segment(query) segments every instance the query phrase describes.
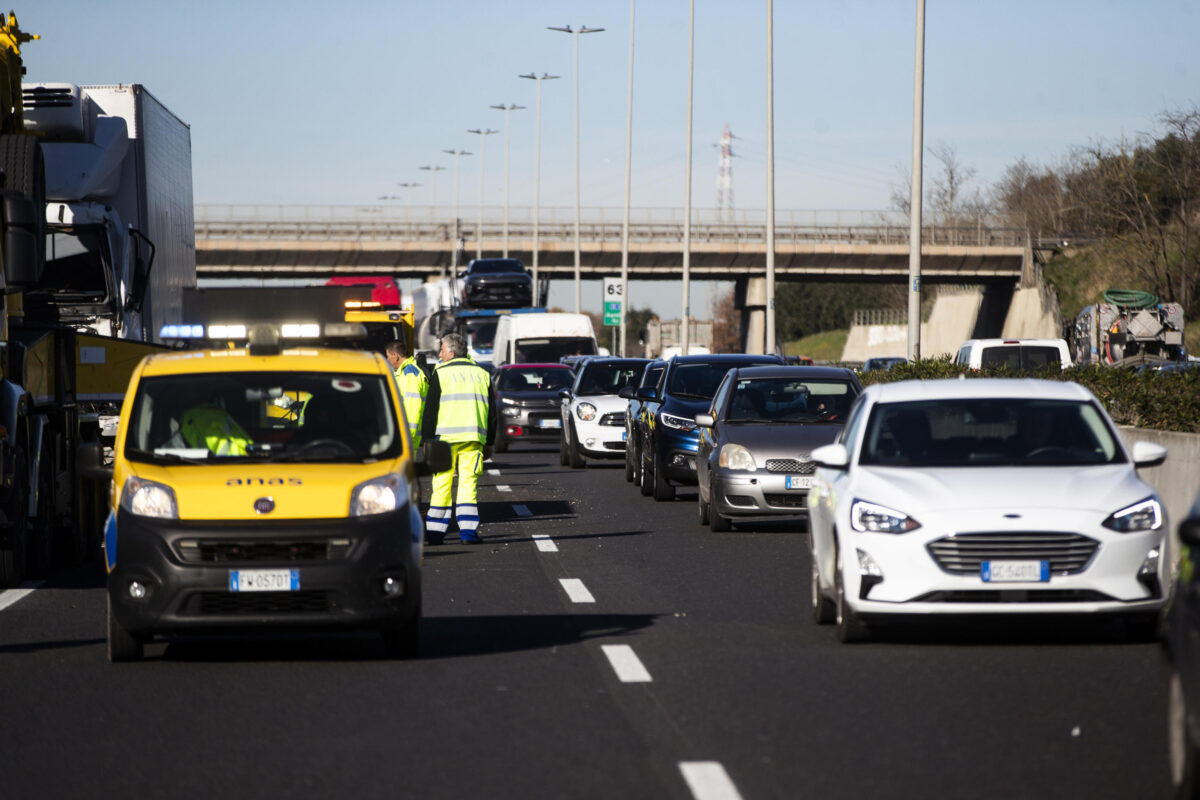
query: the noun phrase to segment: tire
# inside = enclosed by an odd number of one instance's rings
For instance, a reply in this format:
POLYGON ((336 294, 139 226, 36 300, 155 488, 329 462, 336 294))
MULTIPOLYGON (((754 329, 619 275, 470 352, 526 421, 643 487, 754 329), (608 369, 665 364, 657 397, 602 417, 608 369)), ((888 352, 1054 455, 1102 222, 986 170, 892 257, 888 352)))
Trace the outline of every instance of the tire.
MULTIPOLYGON (((705 500, 702 494, 698 492, 698 503, 697 501, 699 524, 702 526, 708 526, 710 523, 710 501, 705 500)), ((711 488, 710 490, 710 499, 711 501, 711 488)))
POLYGON ((669 484, 665 476, 665 469, 661 460, 656 453, 654 457, 653 496, 656 501, 670 501, 675 499, 676 490, 674 486, 669 484))
POLYGON ((639 478, 638 482, 640 494, 645 497, 651 497, 654 492, 652 475, 640 453, 639 456, 639 468, 638 472, 639 478))
POLYGON ((54 515, 53 491, 49 476, 49 467, 44 452, 39 467, 37 503, 37 514, 31 525, 31 552, 34 561, 30 566, 30 574, 41 578, 50 574, 55 565, 56 540, 57 536, 54 515))
POLYGON ((569 466, 567 434, 567 430, 565 427, 560 434, 560 466, 569 466))
POLYGON ((1169 773, 1171 780, 1171 797, 1180 800, 1200 797, 1200 747, 1188 725, 1188 711, 1180 677, 1173 665, 1170 670, 1168 685, 1167 731, 1168 739, 1169 773))
POLYGON ((568 444, 568 454, 569 466, 573 469, 580 469, 586 467, 586 462, 581 450, 577 434, 574 428, 574 424, 570 423, 571 434, 568 444))
POLYGON ((111 598, 106 591, 107 611, 107 651, 108 659, 111 663, 115 663, 142 660, 144 653, 144 646, 142 641, 123 628, 113 614, 111 598))
POLYGON ((853 643, 868 640, 870 633, 868 627, 856 616, 846 603, 842 574, 842 563, 839 549, 835 570, 835 621, 838 640, 844 643, 853 643))
POLYGON ((413 660, 419 658, 420 652, 420 637, 421 607, 419 603, 417 608, 412 618, 405 624, 383 629, 380 633, 386 658, 391 659, 413 660))
POLYGON ((817 625, 827 625, 833 623, 836 618, 836 609, 834 603, 824 595, 816 560, 815 554, 812 554, 811 603, 811 608, 813 620, 817 625))
POLYGON ((627 435, 624 460, 624 478, 626 482, 635 482, 636 476, 635 461, 636 455, 633 448, 633 439, 627 435))
POLYGON ((716 505, 714 501, 714 490, 710 477, 709 487, 708 512, 709 524, 712 531, 720 533, 723 532, 729 532, 732 528, 732 522, 729 518, 722 515, 716 510, 716 505))
MULTIPOLYGON (((35 137, 28 135, 0 135, 0 167, 5 175, 5 189, 15 191, 32 200, 35 210, 42 211, 46 208, 44 159, 40 143, 35 137)), ((45 248, 45 223, 43 214, 39 213, 35 215, 34 231, 36 264, 44 264, 45 248)))
POLYGON ((23 581, 27 573, 29 564, 28 505, 28 495, 26 457, 23 449, 17 448, 14 460, 15 479, 11 506, 5 511, 9 521, 8 544, 0 550, 0 587, 15 587, 23 581))

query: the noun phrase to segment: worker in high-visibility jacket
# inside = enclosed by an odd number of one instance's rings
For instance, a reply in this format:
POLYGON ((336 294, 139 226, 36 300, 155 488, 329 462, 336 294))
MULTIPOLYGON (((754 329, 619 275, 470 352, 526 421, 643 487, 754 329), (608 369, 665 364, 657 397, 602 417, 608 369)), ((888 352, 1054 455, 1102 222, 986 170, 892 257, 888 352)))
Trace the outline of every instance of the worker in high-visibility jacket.
POLYGON ((426 541, 431 544, 440 544, 447 533, 452 516, 457 521, 461 542, 469 544, 480 543, 477 486, 485 456, 484 451, 494 440, 496 421, 489 373, 468 357, 466 340, 461 334, 449 333, 442 338, 439 351, 439 363, 433 371, 426 397, 422 425, 422 438, 427 443, 436 438, 450 444, 452 454, 450 470, 432 475, 430 504, 426 518, 426 541), (457 491, 451 491, 457 475, 457 491))
POLYGON ((245 456, 253 441, 246 432, 226 410, 214 404, 206 404, 191 407, 183 413, 179 422, 179 429, 176 434, 188 446, 194 448, 206 448, 216 456, 245 456))
POLYGON ((386 357, 393 370, 401 398, 413 448, 419 448, 421 443, 421 423, 429 382, 428 378, 417 362, 414 356, 408 355, 406 343, 402 340, 393 340, 386 347, 386 357))

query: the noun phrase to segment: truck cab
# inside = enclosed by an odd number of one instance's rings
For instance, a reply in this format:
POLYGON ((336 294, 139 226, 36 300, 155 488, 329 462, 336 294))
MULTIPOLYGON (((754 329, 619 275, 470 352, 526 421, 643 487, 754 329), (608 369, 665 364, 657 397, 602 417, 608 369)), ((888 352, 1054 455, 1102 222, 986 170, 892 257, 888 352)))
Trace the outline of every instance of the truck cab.
POLYGON ((273 333, 253 332, 246 348, 169 352, 145 358, 136 368, 125 396, 115 447, 110 515, 104 538, 108 596, 108 641, 110 661, 136 660, 153 637, 201 632, 252 632, 265 629, 356 628, 380 631, 389 654, 415 658, 419 647, 423 521, 418 508, 417 468, 392 370, 379 354, 312 347, 281 349, 273 333))

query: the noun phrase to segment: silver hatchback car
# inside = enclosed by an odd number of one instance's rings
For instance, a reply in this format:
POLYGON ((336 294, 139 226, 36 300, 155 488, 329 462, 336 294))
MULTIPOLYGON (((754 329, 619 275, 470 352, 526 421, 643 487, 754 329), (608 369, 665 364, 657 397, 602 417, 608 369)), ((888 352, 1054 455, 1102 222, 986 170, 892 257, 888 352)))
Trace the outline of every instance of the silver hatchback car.
POLYGON ((845 417, 863 388, 851 369, 808 366, 757 366, 730 370, 718 388, 709 411, 695 417, 700 433, 697 467, 700 523, 710 525, 714 531, 728 531, 735 520, 756 517, 807 517, 807 492, 813 484, 815 468, 810 456, 813 449, 833 442, 841 430, 845 417))

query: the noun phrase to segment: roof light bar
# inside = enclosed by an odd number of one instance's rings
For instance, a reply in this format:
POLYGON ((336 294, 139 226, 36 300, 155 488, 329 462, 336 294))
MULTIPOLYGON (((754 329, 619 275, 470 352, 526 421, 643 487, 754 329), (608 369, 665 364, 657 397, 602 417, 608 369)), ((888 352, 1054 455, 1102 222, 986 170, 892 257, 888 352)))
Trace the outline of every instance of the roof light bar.
POLYGON ((165 339, 203 338, 205 334, 203 325, 179 324, 170 324, 161 326, 160 333, 160 338, 165 339))
POLYGON ((243 324, 226 324, 224 325, 209 325, 208 330, 208 338, 213 339, 226 339, 241 340, 246 338, 247 334, 247 327, 243 324))
POLYGON ((321 334, 321 327, 319 323, 286 323, 281 326, 280 332, 283 338, 319 338, 321 334))

